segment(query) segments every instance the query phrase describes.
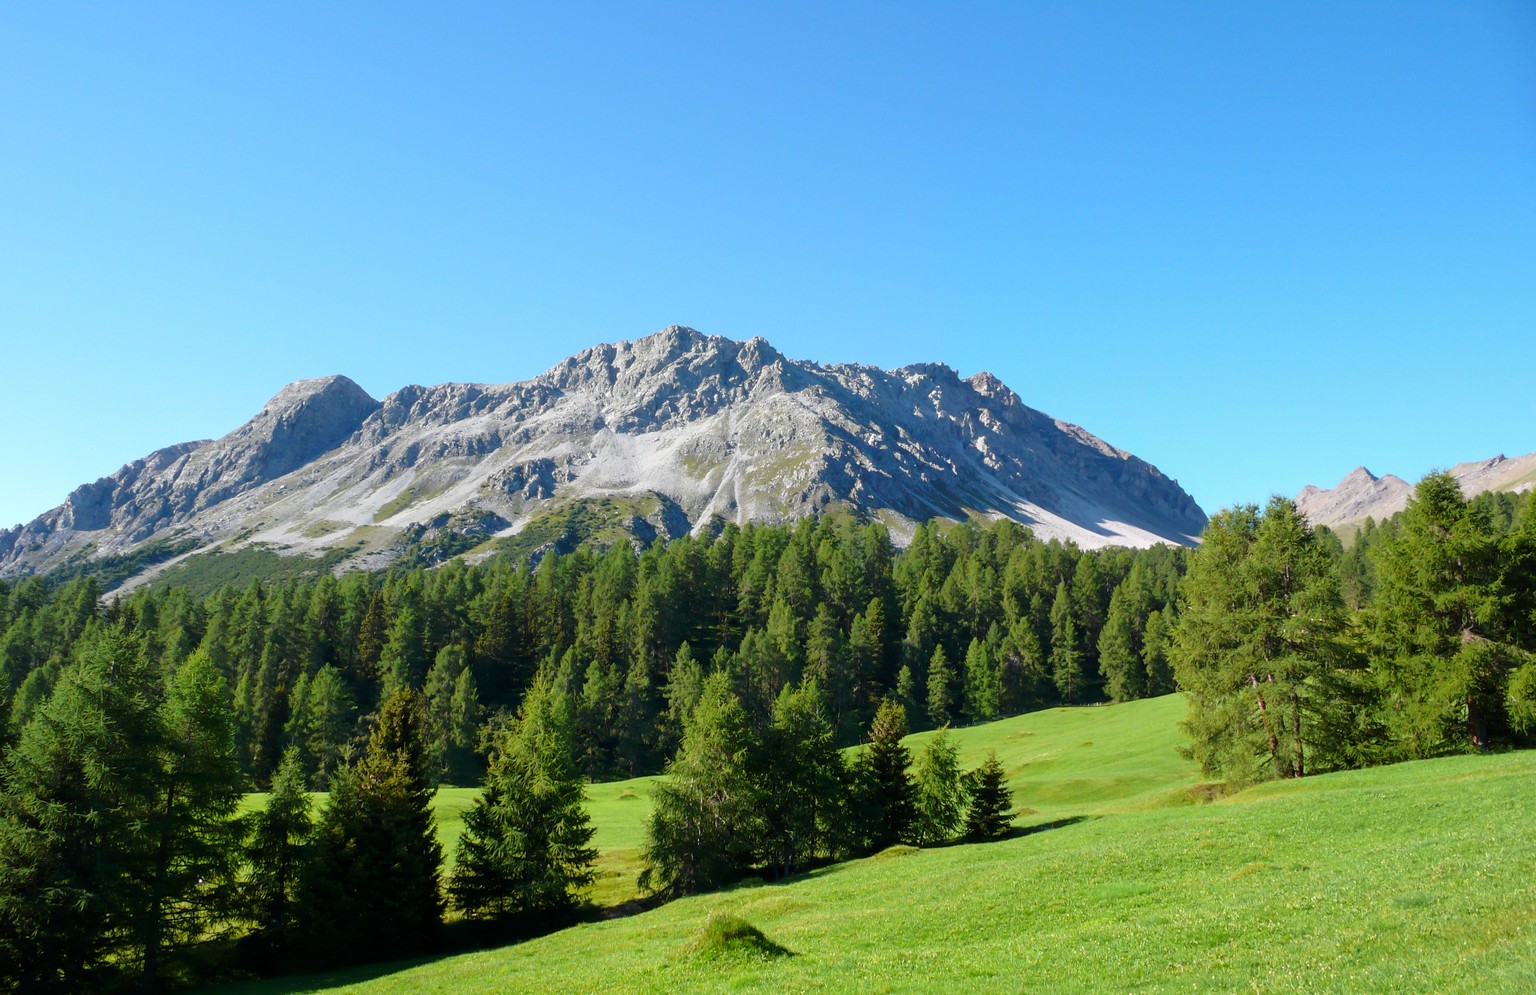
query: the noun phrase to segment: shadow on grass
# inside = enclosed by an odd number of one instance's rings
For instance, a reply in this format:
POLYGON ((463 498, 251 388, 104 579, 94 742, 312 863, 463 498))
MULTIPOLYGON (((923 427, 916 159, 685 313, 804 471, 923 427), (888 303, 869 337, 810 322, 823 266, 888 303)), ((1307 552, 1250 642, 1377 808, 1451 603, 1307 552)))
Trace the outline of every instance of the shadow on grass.
POLYGON ((1098 816, 1084 815, 1074 816, 1028 826, 1015 826, 997 840, 1015 839, 1057 829, 1064 828, 1098 818, 1098 816))
MULTIPOLYGON (((340 986, 371 981, 421 966, 482 950, 505 948, 583 923, 640 913, 661 903, 654 900, 636 900, 614 908, 580 907, 567 914, 546 917, 540 920, 523 920, 506 923, 484 923, 461 920, 444 924, 433 950, 408 959, 317 967, 296 962, 288 968, 295 973, 275 974, 228 981, 199 991, 220 995, 310 995, 340 986)), ((283 966, 271 965, 269 969, 283 970, 283 966)))

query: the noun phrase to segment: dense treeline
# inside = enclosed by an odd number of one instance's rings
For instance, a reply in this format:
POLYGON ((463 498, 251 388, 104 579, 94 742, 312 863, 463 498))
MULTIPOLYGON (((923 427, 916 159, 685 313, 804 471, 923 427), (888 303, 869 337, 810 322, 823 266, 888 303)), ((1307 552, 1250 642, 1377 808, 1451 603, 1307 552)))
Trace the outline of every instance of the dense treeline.
POLYGON ((199 599, 178 588, 138 593, 99 608, 100 590, 92 579, 75 579, 52 590, 40 579, 0 585, 0 706, 12 740, 57 682, 88 630, 109 628, 131 642, 160 675, 171 674, 196 652, 205 656, 231 687, 239 764, 255 784, 268 785, 286 749, 297 749, 308 784, 322 789, 361 750, 380 702, 399 690, 419 690, 426 700, 432 779, 477 784, 488 740, 481 731, 503 727, 541 667, 571 697, 582 769, 594 778, 656 771, 674 751, 704 675, 725 671, 750 714, 766 720, 780 691, 811 674, 824 690, 837 744, 858 743, 883 699, 896 695, 914 729, 988 719, 1049 705, 1167 693, 1173 686, 1167 651, 1173 601, 1188 552, 1178 549, 1080 551, 1070 544, 1038 542, 1013 522, 920 527, 908 549, 897 552, 883 527, 807 520, 795 526, 730 526, 715 538, 686 538, 638 552, 626 545, 548 556, 535 569, 498 562, 229 588, 199 599))
POLYGON ((1469 502, 1450 475, 1436 472, 1421 480, 1406 510, 1379 526, 1369 521, 1348 551, 1328 529, 1312 530, 1289 500, 1276 497, 1265 508, 1244 505, 1214 515, 1180 589, 1181 610, 1171 652, 1179 687, 1189 696, 1189 748, 1206 774, 1234 784, 1511 744, 1527 746, 1536 730, 1536 495, 1484 494, 1469 502))

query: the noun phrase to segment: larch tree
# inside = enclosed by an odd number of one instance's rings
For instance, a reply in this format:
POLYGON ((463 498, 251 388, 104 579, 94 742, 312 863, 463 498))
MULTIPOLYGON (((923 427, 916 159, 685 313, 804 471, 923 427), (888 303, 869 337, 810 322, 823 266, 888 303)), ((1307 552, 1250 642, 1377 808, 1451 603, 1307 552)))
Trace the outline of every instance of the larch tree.
POLYGON ((16 992, 79 992, 101 990, 133 960, 135 931, 146 904, 143 872, 153 858, 153 848, 143 826, 155 798, 155 760, 161 748, 152 677, 127 638, 113 631, 83 645, 79 662, 66 668, 51 696, 37 710, 0 768, 0 986, 16 992))
POLYGON ((762 848, 765 861, 782 877, 804 868, 826 849, 836 827, 830 824, 839 812, 843 767, 820 687, 811 681, 782 690, 775 704, 772 722, 756 760, 757 805, 762 821, 762 848))
POLYGON ((229 928, 235 914, 240 852, 247 825, 237 816, 244 785, 234 742, 234 718, 227 684, 204 652, 194 652, 173 676, 158 715, 162 749, 156 768, 154 804, 143 822, 152 856, 145 869, 144 885, 148 900, 136 931, 143 976, 151 987, 156 983, 166 951, 212 937, 229 928))
POLYGON ((1071 704, 1079 703, 1086 693, 1089 679, 1086 662, 1080 643, 1079 629, 1072 597, 1065 582, 1059 582, 1050 611, 1051 634, 1050 665, 1053 681, 1062 701, 1071 704))
MULTIPOLYGON (((1395 530, 1378 533, 1376 555, 1377 593, 1367 617, 1386 703, 1385 718, 1395 740, 1406 756, 1423 757, 1450 750, 1485 750, 1512 725, 1509 710, 1510 679, 1528 659, 1514 636, 1528 621, 1529 599, 1517 596, 1521 577, 1513 568, 1522 562, 1523 530, 1511 535, 1504 550, 1486 515, 1467 503, 1455 478, 1443 471, 1421 479, 1395 530)), ((1517 703, 1524 676, 1514 684, 1517 703)))
POLYGON ((1140 651, 1135 612, 1125 584, 1115 589, 1110 601, 1106 620, 1098 640, 1098 652, 1101 672, 1105 680, 1105 691, 1112 702, 1130 701, 1144 696, 1147 691, 1147 678, 1140 651))
POLYGON ((1188 694, 1189 712, 1182 726, 1191 738, 1191 753, 1208 776, 1220 776, 1234 783, 1300 775, 1344 765, 1351 744, 1348 734, 1355 694, 1344 670, 1350 659, 1343 638, 1347 618, 1331 560, 1291 500, 1276 496, 1262 513, 1253 505, 1221 511, 1209 522, 1182 589, 1184 602, 1173 646, 1173 660, 1180 687, 1188 694))
POLYGON ((915 817, 910 828, 910 840, 918 846, 932 846, 952 840, 961 826, 965 813, 966 799, 958 757, 958 747, 949 736, 947 728, 940 728, 928 741, 915 760, 913 781, 915 817))
POLYGON ((686 725, 678 755, 667 765, 665 778, 653 784, 653 810, 646 829, 640 887, 650 893, 670 897, 706 890, 734 879, 751 864, 761 835, 751 760, 754 741, 742 703, 731 690, 728 674, 718 671, 705 679, 698 701, 686 725))
POLYGON ((935 647, 928 667, 927 690, 927 715, 929 724, 935 727, 947 725, 954 716, 956 674, 941 644, 935 647))

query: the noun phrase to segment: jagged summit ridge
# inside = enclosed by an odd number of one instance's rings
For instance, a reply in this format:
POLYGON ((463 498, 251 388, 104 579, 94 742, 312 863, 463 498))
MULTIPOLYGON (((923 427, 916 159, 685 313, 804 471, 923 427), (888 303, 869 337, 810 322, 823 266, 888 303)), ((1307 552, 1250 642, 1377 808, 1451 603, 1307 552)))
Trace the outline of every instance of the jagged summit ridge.
MULTIPOLYGON (((1303 487, 1294 498, 1297 506, 1313 525, 1346 526, 1363 522, 1367 517, 1381 521, 1404 509, 1415 488, 1402 478, 1389 474, 1377 477, 1363 465, 1348 473, 1334 488, 1325 489, 1310 485, 1303 487)), ((1490 459, 1460 463, 1448 470, 1468 497, 1490 490, 1522 492, 1536 484, 1536 452, 1509 459, 1502 454, 1490 459)))
POLYGON ((835 506, 886 519, 899 534, 927 517, 1005 516, 1086 546, 1194 541, 1206 518, 1193 500, 1154 467, 1081 429, 1038 412, 989 372, 965 378, 946 365, 924 362, 889 371, 851 364, 824 365, 787 358, 762 338, 737 341, 673 325, 643 339, 594 346, 521 383, 409 385, 378 401, 345 376, 299 381, 284 388, 250 421, 222 438, 162 450, 76 492, 60 508, 0 537, 0 574, 42 572, 72 557, 120 554, 156 537, 177 536, 206 548, 256 543, 295 553, 358 545, 357 565, 387 563, 399 536, 425 528, 481 530, 486 540, 515 535, 550 510, 593 499, 635 509, 629 531, 647 538, 710 528, 718 521, 788 520, 835 506))

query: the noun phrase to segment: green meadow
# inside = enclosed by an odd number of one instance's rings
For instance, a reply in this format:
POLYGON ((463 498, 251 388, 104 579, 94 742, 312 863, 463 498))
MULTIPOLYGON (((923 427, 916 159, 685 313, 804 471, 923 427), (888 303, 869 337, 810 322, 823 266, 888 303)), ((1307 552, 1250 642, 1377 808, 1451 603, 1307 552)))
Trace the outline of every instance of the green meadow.
MULTIPOLYGON (((1457 757, 1268 784, 1213 801, 1177 748, 1182 699, 1170 697, 1119 705, 1045 711, 955 732, 967 767, 995 748, 1010 774, 1021 832, 1000 842, 919 850, 901 847, 776 883, 753 882, 635 914, 608 917, 501 949, 305 978, 286 978, 223 989, 229 995, 292 993, 798 991, 1321 991, 1536 992, 1536 752, 1457 757)), ((589 788, 603 862, 594 902, 613 906, 631 896, 648 797, 644 779, 589 788)), ((438 799, 442 830, 449 850, 470 791, 444 791, 438 799)))

